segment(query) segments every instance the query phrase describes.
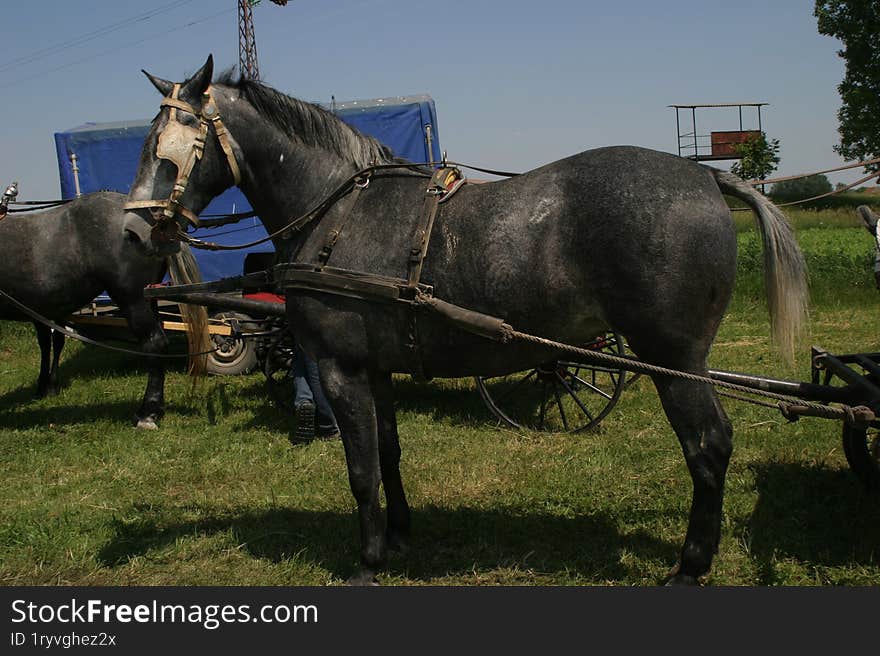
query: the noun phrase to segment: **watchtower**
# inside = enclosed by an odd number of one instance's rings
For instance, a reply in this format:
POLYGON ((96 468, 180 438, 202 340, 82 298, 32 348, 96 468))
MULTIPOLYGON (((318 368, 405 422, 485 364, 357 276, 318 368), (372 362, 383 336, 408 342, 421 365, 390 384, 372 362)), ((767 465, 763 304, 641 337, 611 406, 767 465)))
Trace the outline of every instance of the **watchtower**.
MULTIPOLYGON (((741 155, 737 154, 734 146, 746 142, 762 133, 762 124, 761 109, 769 103, 716 103, 718 104, 670 105, 676 111, 677 144, 679 156, 687 157, 696 161, 711 161, 741 159, 741 155), (735 108, 738 112, 738 130, 711 131, 707 134, 699 134, 697 126, 697 109, 735 108), (744 129, 743 109, 754 112, 757 123, 757 129, 744 129), (690 119, 692 131, 682 133, 682 113, 690 119)), ((686 122, 684 128, 688 127, 686 122)))

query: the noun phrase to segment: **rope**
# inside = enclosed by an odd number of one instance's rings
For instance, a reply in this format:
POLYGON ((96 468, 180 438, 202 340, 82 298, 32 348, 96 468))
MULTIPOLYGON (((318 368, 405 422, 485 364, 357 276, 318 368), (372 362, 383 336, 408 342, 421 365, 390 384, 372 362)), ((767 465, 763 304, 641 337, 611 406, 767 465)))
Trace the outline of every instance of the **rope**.
MULTIPOLYGON (((777 204, 776 207, 783 207, 795 205, 812 201, 827 197, 847 191, 874 178, 880 177, 880 172, 875 172, 843 187, 817 196, 790 202, 777 204)), ((745 208, 738 207, 734 208, 730 208, 730 211, 751 211, 751 208, 745 208)), ((801 178, 806 176, 797 176, 801 178)))
POLYGON ((872 165, 880 162, 880 157, 875 159, 867 160, 834 168, 824 170, 811 173, 801 174, 770 179, 762 180, 754 180, 748 181, 749 185, 758 186, 764 184, 769 184, 808 177, 813 175, 817 175, 860 167, 872 165))
POLYGON ((630 357, 615 356, 604 352, 580 348, 517 331, 507 325, 505 341, 513 339, 551 348, 580 356, 589 361, 597 361, 634 372, 660 375, 680 378, 738 392, 760 396, 778 401, 777 405, 758 403, 779 409, 785 417, 791 420, 797 416, 796 408, 804 408, 819 417, 844 420, 853 424, 856 420, 856 410, 850 406, 835 407, 724 381, 716 380, 710 377, 671 369, 643 362, 630 357))
POLYGON ((8 213, 21 213, 34 212, 55 207, 69 203, 73 199, 68 199, 66 200, 43 201, 13 202, 9 204, 16 205, 26 205, 26 207, 15 209, 7 209, 8 213))

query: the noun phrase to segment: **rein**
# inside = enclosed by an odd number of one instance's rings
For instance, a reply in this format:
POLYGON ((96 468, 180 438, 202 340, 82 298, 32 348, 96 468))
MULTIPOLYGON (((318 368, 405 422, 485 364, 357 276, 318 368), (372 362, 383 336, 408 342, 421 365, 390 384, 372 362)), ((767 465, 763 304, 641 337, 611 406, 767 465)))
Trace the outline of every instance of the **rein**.
POLYGON ((137 356, 162 358, 169 359, 190 358, 205 355, 216 352, 220 347, 199 353, 173 354, 151 353, 114 346, 88 338, 67 327, 56 323, 23 304, 2 290, 0 290, 0 297, 4 298, 15 307, 32 319, 48 327, 53 330, 78 341, 108 350, 137 356))
POLYGON ((255 241, 244 244, 232 245, 226 245, 200 240, 180 230, 176 236, 179 240, 195 248, 216 251, 228 251, 239 250, 262 244, 282 235, 300 231, 309 223, 320 216, 341 199, 356 189, 366 188, 375 172, 384 170, 401 169, 409 169, 423 177, 428 178, 432 176, 428 173, 417 170, 425 165, 410 163, 395 163, 371 165, 360 170, 348 178, 326 197, 302 215, 291 219, 283 226, 265 237, 255 241))

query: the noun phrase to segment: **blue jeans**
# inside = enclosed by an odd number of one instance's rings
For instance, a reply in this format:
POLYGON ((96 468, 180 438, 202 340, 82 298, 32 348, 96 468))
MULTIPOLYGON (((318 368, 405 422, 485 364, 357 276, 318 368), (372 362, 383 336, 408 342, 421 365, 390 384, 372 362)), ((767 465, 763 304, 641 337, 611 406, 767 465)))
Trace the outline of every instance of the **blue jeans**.
POLYGON ((311 358, 297 345, 295 350, 293 370, 293 376, 295 391, 294 405, 296 409, 303 403, 311 403, 315 405, 318 432, 329 433, 338 432, 338 426, 330 405, 323 392, 320 382, 317 363, 311 358))

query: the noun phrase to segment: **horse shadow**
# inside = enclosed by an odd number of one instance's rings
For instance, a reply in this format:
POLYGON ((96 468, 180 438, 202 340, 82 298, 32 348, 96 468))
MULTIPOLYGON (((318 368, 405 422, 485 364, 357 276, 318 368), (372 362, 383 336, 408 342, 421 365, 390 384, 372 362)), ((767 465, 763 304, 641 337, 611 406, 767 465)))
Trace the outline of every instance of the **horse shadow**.
MULTIPOLYGON (((429 383, 418 382, 408 378, 394 379, 395 407, 398 413, 428 414, 432 420, 469 428, 494 425, 495 420, 476 390, 463 387, 443 387, 429 383)), ((264 381, 255 380, 253 384, 235 390, 236 395, 252 407, 252 415, 241 427, 245 429, 257 429, 293 433, 295 429, 295 414, 291 407, 281 407, 268 392, 264 381)), ((221 397, 228 392, 222 392, 223 382, 215 382, 211 396, 221 397)), ((215 404, 217 417, 230 406, 221 402, 215 404)), ((293 392, 291 387, 290 392, 292 398, 293 392)))
MULTIPOLYGON (((613 517, 601 514, 571 518, 539 513, 523 514, 521 510, 461 508, 452 509, 430 506, 412 509, 414 531, 409 555, 390 554, 389 563, 381 576, 402 577, 426 583, 449 576, 479 576, 502 567, 544 576, 556 573, 602 580, 620 580, 644 574, 637 564, 630 567, 621 561, 621 553, 633 554, 640 559, 673 562, 678 546, 644 532, 621 534, 613 517)), ((122 566, 133 558, 174 545, 178 540, 230 532, 234 543, 254 558, 280 563, 293 557, 327 569, 335 580, 343 580, 356 571, 357 522, 355 514, 284 509, 217 514, 192 521, 166 523, 156 516, 156 504, 133 508, 143 518, 133 523, 112 519, 112 537, 98 553, 98 561, 109 568, 122 566)))
POLYGON ((751 517, 736 529, 744 538, 756 563, 760 586, 778 584, 774 563, 782 559, 791 559, 813 566, 880 565, 880 553, 876 550, 880 541, 880 504, 876 495, 870 494, 849 469, 835 469, 822 465, 805 466, 797 463, 774 463, 754 465, 759 497, 751 517))
MULTIPOLYGON (((133 374, 147 376, 148 372, 143 356, 130 353, 124 353, 103 348, 90 346, 85 346, 62 358, 60 370, 65 388, 80 381, 88 381, 112 375, 126 375, 133 374)), ((167 373, 186 373, 186 357, 174 357, 162 359, 167 373)), ((137 351, 141 348, 135 340, 125 340, 118 337, 111 340, 107 339, 103 340, 107 345, 137 351)), ((185 352, 186 348, 185 343, 179 344, 173 341, 168 350, 169 354, 185 352)))
MULTIPOLYGON (((97 380, 108 381, 114 376, 143 375, 145 385, 148 372, 139 357, 98 348, 81 348, 63 360, 58 388, 60 399, 49 405, 42 404, 36 393, 36 378, 38 367, 34 372, 34 381, 0 394, 0 426, 7 428, 27 428, 39 425, 70 425, 93 422, 96 417, 110 418, 125 423, 133 422, 139 397, 127 401, 76 403, 65 404, 62 397, 65 391, 87 386, 97 380)), ((185 404, 168 401, 165 408, 167 414, 193 415, 196 411, 185 404)), ((166 364, 166 372, 178 370, 185 373, 184 364, 166 364)))
MULTIPOLYGON (((26 401, 12 405, 6 405, 10 400, 22 395, 22 390, 15 390, 0 397, 0 427, 10 429, 25 429, 37 426, 49 426, 58 427, 88 424, 95 421, 97 417, 110 419, 125 424, 134 425, 137 400, 105 403, 97 403, 91 402, 85 405, 77 403, 60 405, 56 403, 50 407, 28 407, 26 401)), ((166 413, 191 416, 199 413, 196 409, 185 405, 171 404, 166 403, 166 413)))

